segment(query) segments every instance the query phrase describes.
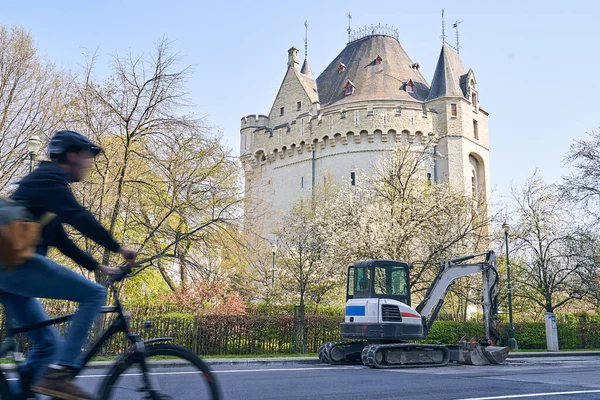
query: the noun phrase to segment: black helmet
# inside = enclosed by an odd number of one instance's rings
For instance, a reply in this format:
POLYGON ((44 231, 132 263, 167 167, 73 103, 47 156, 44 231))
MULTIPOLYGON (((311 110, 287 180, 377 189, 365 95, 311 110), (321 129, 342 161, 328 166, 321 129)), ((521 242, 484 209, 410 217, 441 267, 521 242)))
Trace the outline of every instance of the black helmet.
POLYGON ((59 159, 68 152, 78 153, 84 151, 90 151, 94 157, 100 153, 102 149, 91 141, 84 135, 75 131, 65 130, 62 130, 55 132, 50 141, 48 147, 48 152, 51 159, 59 159))

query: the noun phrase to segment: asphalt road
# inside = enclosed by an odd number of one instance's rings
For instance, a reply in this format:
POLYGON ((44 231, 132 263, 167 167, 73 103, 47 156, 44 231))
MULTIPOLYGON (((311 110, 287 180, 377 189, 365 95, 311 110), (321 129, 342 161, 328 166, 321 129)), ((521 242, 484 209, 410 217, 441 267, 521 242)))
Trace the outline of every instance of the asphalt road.
MULTIPOLYGON (((438 368, 426 368, 395 370, 375 370, 360 366, 288 365, 274 365, 235 367, 219 365, 212 368, 219 382, 225 399, 235 400, 270 399, 388 399, 468 400, 528 398, 553 399, 600 399, 600 357, 560 357, 556 358, 536 358, 509 360, 506 365, 477 367, 456 365, 438 368)), ((162 387, 177 391, 173 398, 180 400, 205 398, 200 391, 199 380, 185 369, 172 367, 155 369, 156 379, 162 387)), ((81 385, 92 392, 105 372, 100 370, 92 370, 77 379, 81 385)), ((127 390, 119 392, 118 400, 139 399, 139 395, 127 390)), ((123 387, 139 378, 134 374, 124 378, 123 387)))

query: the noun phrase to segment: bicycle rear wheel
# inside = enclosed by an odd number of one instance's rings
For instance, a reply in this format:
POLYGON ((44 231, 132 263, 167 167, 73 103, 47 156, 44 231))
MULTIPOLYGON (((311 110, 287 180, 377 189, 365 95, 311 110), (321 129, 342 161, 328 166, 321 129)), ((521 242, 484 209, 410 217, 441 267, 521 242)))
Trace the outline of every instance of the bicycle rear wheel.
POLYGON ((146 347, 147 356, 146 360, 152 385, 160 393, 156 395, 148 394, 140 365, 134 362, 135 356, 131 355, 117 362, 100 385, 97 398, 104 400, 123 400, 134 399, 165 400, 220 399, 220 393, 217 381, 206 364, 198 357, 187 349, 171 344, 157 344, 146 347))

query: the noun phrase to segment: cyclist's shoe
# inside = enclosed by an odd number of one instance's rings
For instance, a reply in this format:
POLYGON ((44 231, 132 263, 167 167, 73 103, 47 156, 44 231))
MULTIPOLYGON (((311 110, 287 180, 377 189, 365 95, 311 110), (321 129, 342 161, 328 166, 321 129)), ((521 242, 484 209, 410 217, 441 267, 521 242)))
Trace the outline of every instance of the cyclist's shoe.
POLYGON ((83 390, 72 381, 73 376, 71 371, 67 368, 57 368, 52 366, 48 367, 43 377, 32 387, 32 391, 35 393, 66 400, 92 400, 93 396, 83 390))
POLYGON ((27 369, 20 367, 18 369, 19 374, 19 378, 17 381, 13 381, 9 382, 10 389, 13 394, 12 399, 15 400, 19 400, 36 399, 35 394, 30 390, 33 379, 33 374, 27 369))

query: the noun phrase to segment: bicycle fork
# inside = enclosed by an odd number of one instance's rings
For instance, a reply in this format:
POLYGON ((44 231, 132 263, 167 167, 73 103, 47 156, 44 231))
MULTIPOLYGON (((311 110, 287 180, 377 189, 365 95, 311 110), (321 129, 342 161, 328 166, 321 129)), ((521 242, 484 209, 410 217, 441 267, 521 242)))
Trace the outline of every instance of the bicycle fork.
POLYGON ((146 393, 145 399, 152 400, 168 400, 171 398, 168 396, 162 395, 159 390, 157 385, 152 378, 149 370, 148 365, 146 358, 147 356, 146 349, 145 345, 143 341, 137 341, 134 345, 134 353, 136 354, 136 358, 135 362, 138 363, 142 372, 143 387, 138 390, 141 392, 146 393))

